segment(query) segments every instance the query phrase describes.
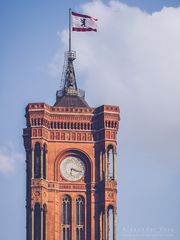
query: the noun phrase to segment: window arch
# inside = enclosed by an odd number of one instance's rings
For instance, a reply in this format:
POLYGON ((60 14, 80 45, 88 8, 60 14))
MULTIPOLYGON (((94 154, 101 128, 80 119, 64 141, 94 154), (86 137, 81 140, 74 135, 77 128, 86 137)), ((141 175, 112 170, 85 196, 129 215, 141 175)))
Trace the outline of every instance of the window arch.
POLYGON ((37 123, 36 125, 37 122, 35 118, 34 120, 34 124, 36 127, 37 123))
POLYGON ((115 178, 114 169, 114 160, 115 162, 114 153, 114 148, 111 144, 110 146, 109 144, 107 153, 108 159, 108 178, 111 180, 115 178))
POLYGON ((45 203, 43 206, 43 240, 46 240, 47 239, 46 234, 46 230, 47 218, 46 220, 47 208, 45 203))
POLYGON ((64 196, 62 200, 62 239, 65 240, 71 240, 71 200, 69 196, 64 196))
POLYGON ((41 240, 41 210, 40 205, 39 203, 35 203, 34 212, 34 240, 41 240))
POLYGON ((79 196, 76 200, 76 240, 84 240, 84 234, 85 230, 84 232, 85 224, 85 205, 84 198, 81 196, 79 196))
POLYGON ((46 172, 47 158, 47 147, 46 142, 43 146, 43 179, 46 179, 46 172))
POLYGON ((105 168, 104 163, 105 165, 104 158, 104 150, 101 150, 99 154, 99 171, 100 175, 99 173, 100 180, 103 180, 105 176, 104 172, 105 168))
POLYGON ((101 208, 99 215, 99 239, 102 240, 103 238, 103 212, 101 208))
POLYGON ((36 178, 40 178, 41 176, 41 149, 40 144, 38 141, 35 145, 34 156, 34 177, 36 178))
POLYGON ((114 220, 114 210, 113 206, 109 206, 108 211, 108 239, 110 240, 114 240, 115 231, 114 226, 115 226, 114 223, 115 225, 114 220))

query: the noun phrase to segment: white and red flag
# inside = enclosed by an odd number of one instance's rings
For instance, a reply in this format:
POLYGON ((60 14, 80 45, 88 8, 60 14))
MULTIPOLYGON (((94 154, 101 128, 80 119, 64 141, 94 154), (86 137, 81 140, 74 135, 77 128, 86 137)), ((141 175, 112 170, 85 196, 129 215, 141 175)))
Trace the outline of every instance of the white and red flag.
POLYGON ((77 13, 73 12, 72 13, 72 31, 82 32, 89 31, 95 31, 96 33, 97 29, 97 21, 98 19, 92 17, 87 15, 77 13))

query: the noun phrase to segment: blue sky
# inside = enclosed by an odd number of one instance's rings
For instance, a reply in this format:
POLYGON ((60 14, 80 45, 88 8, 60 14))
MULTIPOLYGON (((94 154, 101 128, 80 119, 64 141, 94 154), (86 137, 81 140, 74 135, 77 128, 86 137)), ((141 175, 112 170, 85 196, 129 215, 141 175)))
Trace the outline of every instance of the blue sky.
POLYGON ((0 63, 1 67, 0 76, 1 81, 0 96, 1 111, 0 140, 0 186, 1 192, 0 205, 1 209, 0 220, 0 239, 11 240, 15 235, 18 240, 25 240, 25 163, 22 136, 22 130, 25 125, 25 106, 30 102, 45 102, 53 105, 55 101, 55 93, 59 86, 63 64, 63 54, 67 47, 68 7, 72 7, 73 10, 91 14, 99 19, 99 28, 97 33, 77 34, 73 35, 73 46, 79 56, 76 63, 76 68, 79 86, 86 90, 86 98, 91 106, 98 106, 106 103, 120 105, 122 120, 119 134, 118 173, 118 239, 128 239, 128 234, 133 234, 135 240, 135 230, 140 232, 142 239, 162 239, 162 237, 152 235, 159 233, 164 234, 163 238, 177 240, 180 236, 179 230, 180 224, 179 211, 180 193, 179 189, 180 173, 180 164, 179 139, 180 129, 179 122, 180 118, 179 113, 179 79, 180 49, 179 45, 180 35, 180 1, 138 0, 129 0, 111 3, 107 1, 39 1, 15 1, 0 1, 0 27, 1 31, 0 46, 0 63), (119 17, 117 29, 111 29, 114 17, 119 17))

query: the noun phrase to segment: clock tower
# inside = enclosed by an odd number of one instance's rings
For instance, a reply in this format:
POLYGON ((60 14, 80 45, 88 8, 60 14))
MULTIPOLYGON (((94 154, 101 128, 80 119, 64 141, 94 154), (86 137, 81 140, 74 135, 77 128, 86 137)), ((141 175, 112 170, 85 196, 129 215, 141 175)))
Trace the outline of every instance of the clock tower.
POLYGON ((26 108, 26 127, 23 131, 24 144, 26 153, 26 169, 27 173, 26 184, 26 216, 27 240, 117 240, 116 235, 117 201, 117 186, 116 175, 117 133, 120 119, 118 106, 105 105, 95 108, 89 106, 85 99, 84 91, 78 89, 75 74, 73 63, 76 57, 74 51, 68 51, 65 55, 65 67, 63 73, 63 83, 61 89, 56 92, 56 103, 52 106, 45 103, 29 103, 26 108))

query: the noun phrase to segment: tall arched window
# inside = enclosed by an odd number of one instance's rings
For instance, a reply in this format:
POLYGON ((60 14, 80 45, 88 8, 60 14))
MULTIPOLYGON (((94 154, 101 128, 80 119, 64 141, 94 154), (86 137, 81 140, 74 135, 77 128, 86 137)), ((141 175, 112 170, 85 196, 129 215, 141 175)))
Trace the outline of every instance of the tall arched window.
POLYGON ((102 240, 103 238, 103 213, 101 209, 99 216, 99 240, 102 240))
POLYGON ((47 239, 46 234, 46 226, 47 222, 46 224, 47 221, 46 220, 47 208, 45 204, 43 206, 43 240, 46 240, 47 239))
POLYGON ((43 179, 46 179, 46 164, 47 158, 46 160, 47 150, 47 146, 45 143, 43 146, 43 179))
POLYGON ((35 203, 34 212, 34 240, 41 240, 41 210, 40 205, 39 203, 35 203))
POLYGON ((108 177, 111 181, 112 178, 113 180, 115 176, 114 175, 114 159, 115 161, 114 156, 114 149, 112 145, 111 144, 108 148, 108 153, 107 151, 108 159, 108 167, 109 165, 108 172, 108 177))
POLYGON ((40 178, 41 176, 41 149, 40 144, 38 141, 35 145, 34 154, 34 177, 36 178, 40 178))
POLYGON ((84 233, 85 221, 85 207, 84 198, 80 196, 76 199, 76 240, 84 240, 84 235, 85 231, 84 233))
POLYGON ((99 170, 100 173, 99 175, 101 182, 104 178, 104 170, 105 168, 104 163, 105 165, 104 160, 104 152, 102 149, 99 154, 99 166, 100 172, 99 170))
POLYGON ((71 200, 69 196, 64 196, 63 200, 62 201, 62 239, 65 240, 71 240, 71 200))
POLYGON ((114 240, 114 209, 111 205, 108 209, 108 240, 114 240))

